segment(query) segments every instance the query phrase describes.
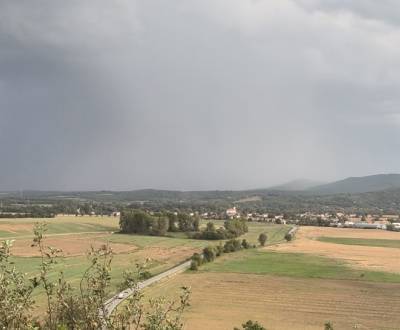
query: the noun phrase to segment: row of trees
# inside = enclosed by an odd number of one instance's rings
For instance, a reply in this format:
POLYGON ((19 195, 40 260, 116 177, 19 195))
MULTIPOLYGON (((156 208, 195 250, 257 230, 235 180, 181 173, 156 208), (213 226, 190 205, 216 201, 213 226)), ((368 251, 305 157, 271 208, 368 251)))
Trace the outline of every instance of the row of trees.
POLYGON ((156 213, 152 215, 146 212, 139 210, 129 210, 121 213, 120 222, 120 228, 122 233, 133 233, 160 236, 164 236, 168 232, 191 232, 199 230, 200 220, 199 216, 193 216, 183 213, 178 214, 170 213, 156 213))
POLYGON ((247 221, 243 219, 235 219, 231 220, 224 221, 224 227, 216 228, 214 222, 208 222, 205 229, 203 231, 193 234, 192 238, 198 239, 217 240, 226 239, 230 239, 238 237, 244 234, 248 231, 247 221))
POLYGON ((162 215, 152 216, 144 211, 136 210, 132 210, 134 211, 122 212, 120 219, 120 226, 121 232, 126 233, 146 234, 150 235, 161 236, 165 235, 168 230, 169 226, 169 222, 167 217, 162 215))
POLYGON ((190 268, 192 270, 198 270, 199 266, 205 263, 211 262, 224 253, 230 253, 238 251, 244 249, 255 248, 256 246, 251 244, 245 239, 241 240, 237 239, 232 239, 227 241, 222 245, 222 243, 218 245, 214 246, 208 246, 203 249, 202 254, 194 253, 191 259, 191 263, 190 268))
POLYGON ((173 232, 194 232, 199 231, 200 222, 200 218, 197 214, 192 216, 186 213, 177 213, 167 212, 166 215, 168 218, 169 223, 168 230, 168 231, 173 232))
POLYGON ((105 304, 111 284, 111 264, 113 256, 111 249, 105 245, 98 249, 92 249, 88 255, 89 264, 80 281, 79 289, 75 289, 67 282, 62 272, 54 277, 55 267, 62 251, 46 246, 44 236, 46 229, 45 225, 37 225, 34 230, 34 238, 32 246, 38 249, 41 256, 38 274, 30 278, 24 273, 17 269, 11 258, 12 241, 5 241, 0 246, 0 295, 1 299, 0 318, 0 329, 61 330, 73 329, 96 330, 103 328, 110 330, 122 329, 167 330, 181 330, 183 326, 181 317, 189 302, 190 290, 182 287, 182 293, 178 301, 168 301, 164 298, 153 299, 148 303, 143 302, 143 295, 139 289, 137 280, 144 277, 142 266, 137 268, 137 273, 125 272, 122 287, 132 289, 134 293, 127 299, 125 304, 117 309, 112 315, 107 315, 105 304), (37 319, 32 316, 33 297, 37 290, 44 291, 47 304, 46 314, 37 319))

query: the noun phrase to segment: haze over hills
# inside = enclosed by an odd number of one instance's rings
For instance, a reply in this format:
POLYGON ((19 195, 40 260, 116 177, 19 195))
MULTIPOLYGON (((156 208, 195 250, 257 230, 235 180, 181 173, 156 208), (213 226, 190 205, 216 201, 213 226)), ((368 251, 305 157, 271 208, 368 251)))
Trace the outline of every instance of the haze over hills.
POLYGON ((329 194, 352 193, 362 193, 380 191, 396 188, 400 188, 400 174, 378 174, 374 175, 359 177, 350 177, 342 180, 309 188, 308 191, 317 194, 329 194))
POLYGON ((306 187, 312 183, 307 180, 296 180, 283 185, 264 189, 236 190, 183 191, 148 189, 125 191, 27 191, 0 193, 0 199, 3 204, 12 207, 16 205, 51 205, 85 203, 102 203, 120 205, 134 205, 154 210, 165 209, 181 209, 206 211, 211 210, 223 210, 234 205, 239 206, 243 209, 256 210, 263 212, 305 212, 309 211, 320 212, 346 211, 351 213, 358 212, 396 214, 400 213, 400 174, 380 174, 364 177, 353 177, 322 185, 306 187), (306 188, 300 191, 300 187, 306 188))
POLYGON ((260 194, 275 192, 282 192, 282 194, 311 194, 315 195, 324 194, 352 194, 382 191, 396 188, 400 188, 400 174, 378 174, 369 176, 357 177, 351 177, 329 183, 322 183, 314 180, 302 179, 295 180, 279 185, 263 189, 229 190, 212 190, 186 191, 155 189, 141 189, 125 191, 56 191, 47 191, 29 190, 10 192, 2 192, 0 197, 12 197, 16 198, 20 197, 29 198, 54 198, 58 199, 67 198, 76 198, 122 200, 160 200, 164 199, 185 200, 189 199, 193 200, 200 199, 204 200, 213 199, 237 198, 249 195, 260 194))
POLYGON ((307 179, 296 179, 298 180, 293 180, 286 183, 268 188, 269 190, 290 191, 300 191, 310 189, 314 187, 320 186, 324 184, 326 184, 320 181, 311 180, 307 179))

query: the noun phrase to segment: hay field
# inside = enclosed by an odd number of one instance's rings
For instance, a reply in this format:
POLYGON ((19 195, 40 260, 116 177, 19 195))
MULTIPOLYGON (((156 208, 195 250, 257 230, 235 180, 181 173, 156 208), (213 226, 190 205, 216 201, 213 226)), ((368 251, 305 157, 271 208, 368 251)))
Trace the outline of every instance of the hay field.
POLYGON ((290 243, 267 247, 267 250, 290 253, 297 252, 329 257, 345 261, 351 264, 355 267, 388 272, 400 273, 400 249, 391 247, 378 246, 374 240, 389 240, 390 245, 394 245, 396 240, 400 241, 400 233, 380 230, 355 229, 343 228, 309 227, 301 227, 296 235, 296 239, 290 243), (364 240, 364 245, 350 244, 339 244, 322 240, 323 237, 336 238, 351 238, 364 240), (370 247, 368 244, 368 240, 371 240, 370 247))
POLYGON ((400 284, 386 283, 376 283, 364 281, 298 278, 282 277, 266 275, 231 273, 218 273, 200 272, 182 274, 150 288, 145 292, 149 296, 165 295, 170 296, 177 293, 181 285, 187 285, 192 287, 191 307, 185 315, 185 329, 189 330, 216 329, 231 329, 250 319, 259 321, 269 330, 303 329, 316 330, 323 329, 324 322, 330 320, 333 324, 335 329, 399 329, 400 321, 400 284))
POLYGON ((213 262, 201 266, 198 272, 187 272, 150 288, 145 293, 150 296, 169 295, 177 292, 180 286, 187 285, 192 287, 192 305, 186 316, 186 329, 231 329, 250 319, 260 321, 268 330, 299 329, 323 329, 324 323, 331 320, 335 329, 368 329, 372 330, 387 329, 400 330, 400 272, 396 271, 399 264, 397 243, 398 233, 378 231, 325 228, 301 227, 295 240, 289 243, 273 244, 264 248, 246 250, 224 255, 213 262), (342 241, 334 243, 318 241, 322 237, 330 237, 334 239, 345 238, 353 240, 362 240, 363 245, 344 245, 342 241))

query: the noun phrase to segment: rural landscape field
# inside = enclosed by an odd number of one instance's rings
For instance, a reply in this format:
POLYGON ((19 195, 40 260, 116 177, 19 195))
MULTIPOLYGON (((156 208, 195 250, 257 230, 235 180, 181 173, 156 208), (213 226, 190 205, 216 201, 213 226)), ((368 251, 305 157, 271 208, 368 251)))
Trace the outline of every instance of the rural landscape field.
POLYGON ((0 0, 0 330, 400 330, 400 0, 0 0))
MULTIPOLYGON (((322 329, 327 323, 335 329, 397 329, 400 322, 400 232, 386 230, 285 225, 266 222, 248 221, 248 232, 239 237, 255 248, 243 249, 234 253, 225 253, 212 262, 203 264, 194 270, 188 270, 162 279, 143 290, 145 298, 164 297, 172 301, 177 299, 182 286, 191 288, 190 305, 183 316, 184 329, 231 329, 247 320, 255 320, 268 329, 322 329), (259 245, 260 234, 266 234, 266 246, 259 245), (296 227, 296 232, 289 241, 285 236, 296 227)), ((208 246, 223 244, 227 240, 213 240, 195 239, 182 232, 168 232, 163 236, 121 233, 120 216, 71 216, 59 215, 53 218, 0 218, 0 240, 12 240, 13 244, 11 251, 13 264, 30 278, 39 274, 41 258, 37 247, 32 247, 33 231, 36 223, 46 223, 45 244, 63 250, 49 274, 49 279, 56 279, 61 271, 66 279, 77 291, 81 279, 88 266, 87 254, 91 248, 98 248, 107 244, 113 251, 110 282, 106 293, 109 298, 118 293, 124 271, 135 270, 138 264, 146 263, 146 270, 152 277, 188 260, 208 246)), ((34 291, 33 315, 39 318, 46 309, 46 296, 43 289, 34 291)), ((235 220, 200 220, 200 231, 208 230, 211 223, 217 228, 235 220)))
MULTIPOLYGON (((31 246, 33 238, 33 230, 35 223, 46 223, 47 228, 45 244, 62 250, 61 257, 52 271, 51 277, 55 278, 61 270, 68 281, 77 287, 84 272, 89 266, 86 255, 92 246, 96 248, 107 243, 114 253, 112 263, 110 295, 116 292, 118 284, 122 281, 122 272, 128 270, 135 270, 137 263, 146 263, 146 270, 154 275, 166 270, 190 258, 194 252, 201 252, 202 248, 210 243, 206 241, 190 239, 178 234, 173 237, 162 237, 138 235, 127 235, 119 233, 119 218, 108 216, 87 216, 83 217, 67 216, 62 216, 50 219, 0 219, 0 240, 13 240, 12 259, 16 266, 29 276, 33 276, 39 273, 40 254, 37 248, 31 246)), ((288 229, 283 226, 255 224, 250 226, 249 232, 242 236, 251 242, 256 243, 258 235, 262 232, 267 232, 271 238, 271 242, 281 241, 288 229)), ((37 304, 35 308, 37 314, 42 312, 44 307, 44 292, 39 291, 35 297, 37 304)), ((222 221, 215 221, 218 225, 222 221)))
POLYGON ((151 296, 162 293, 168 295, 182 285, 191 285, 193 292, 193 299, 191 308, 187 314, 187 329, 229 329, 240 324, 243 319, 257 319, 269 329, 322 329, 324 324, 329 320, 336 329, 398 329, 400 322, 400 273, 398 269, 400 253, 400 234, 381 231, 373 231, 311 227, 303 227, 299 231, 295 240, 288 243, 275 244, 261 249, 241 252, 235 255, 228 255, 205 267, 197 273, 186 273, 154 286, 146 292, 151 296), (324 238, 354 238, 347 246, 347 241, 335 243, 325 243, 324 238), (367 241, 372 237, 379 239, 382 247, 376 247, 376 240, 367 241), (352 246, 361 240, 360 245, 352 246), (386 247, 388 242, 392 247, 386 247))

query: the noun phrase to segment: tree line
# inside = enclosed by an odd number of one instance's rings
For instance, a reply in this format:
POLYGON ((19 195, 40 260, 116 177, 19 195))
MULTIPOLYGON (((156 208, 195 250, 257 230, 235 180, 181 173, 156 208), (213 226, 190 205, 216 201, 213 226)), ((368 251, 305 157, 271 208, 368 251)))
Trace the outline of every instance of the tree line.
POLYGON ((190 215, 186 213, 181 213, 161 212, 151 214, 141 210, 126 210, 121 212, 120 223, 120 229, 122 233, 129 233, 150 235, 159 236, 165 236, 169 232, 186 232, 190 238, 199 239, 215 240, 230 239, 238 237, 248 232, 247 220, 243 219, 226 220, 223 227, 217 228, 213 222, 207 223, 206 228, 202 230, 200 228, 200 217, 197 215, 190 215))
POLYGON ((213 222, 208 222, 205 229, 191 235, 192 238, 198 239, 215 240, 230 239, 238 237, 248 232, 247 220, 243 219, 234 219, 230 220, 226 220, 223 227, 217 228, 213 222))
POLYGON ((151 214, 141 210, 126 210, 121 212, 120 221, 120 228, 122 233, 130 233, 160 236, 165 236, 169 232, 194 232, 199 230, 200 223, 200 219, 197 215, 191 216, 185 213, 181 213, 177 214, 168 212, 167 214, 162 212, 151 214))

